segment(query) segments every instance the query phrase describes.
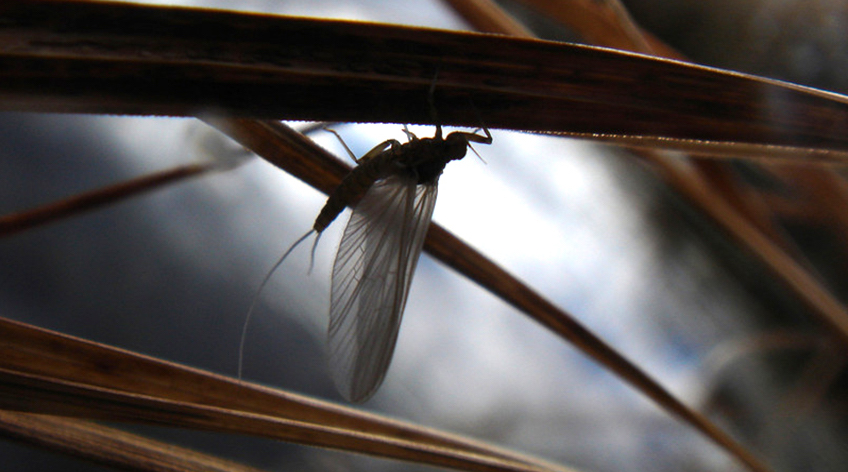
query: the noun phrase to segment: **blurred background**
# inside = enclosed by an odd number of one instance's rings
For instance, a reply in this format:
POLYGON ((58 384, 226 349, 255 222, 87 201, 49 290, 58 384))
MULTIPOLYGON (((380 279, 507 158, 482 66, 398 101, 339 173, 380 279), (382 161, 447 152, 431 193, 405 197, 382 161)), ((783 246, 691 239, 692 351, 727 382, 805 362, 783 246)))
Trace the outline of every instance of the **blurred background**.
MULTIPOLYGON (((570 313, 691 406, 705 412, 764 457, 777 470, 842 470, 847 459, 844 356, 823 341, 801 304, 756 261, 642 163, 622 149, 580 141, 492 130, 494 144, 475 147, 485 162, 473 157, 449 165, 441 179, 435 220, 570 313)), ((276 259, 311 226, 326 197, 258 158, 231 170, 191 180, 141 197, 0 240, 0 313, 5 317, 232 376, 236 375, 240 335, 251 297, 276 259)), ((425 255, 418 264, 392 366, 381 389, 363 408, 505 445, 589 471, 733 470, 734 464, 708 441, 664 413, 631 388, 527 318, 425 255)), ((231 157, 239 148, 196 120, 179 119, 2 113, 0 117, 0 214, 14 212, 173 166, 231 157)), ((632 0, 624 2, 638 23, 697 62, 841 92, 846 89, 846 3, 839 1, 632 0)), ((327 371, 325 345, 331 264, 345 222, 343 216, 322 237, 311 274, 308 244, 293 253, 265 289, 247 332, 244 378, 341 403, 327 371)), ((409 470, 410 465, 249 438, 147 427, 134 429, 271 470, 409 470)), ((279 1, 182 2, 178 4, 458 29, 470 28, 440 1, 279 1)), ((785 210, 779 227, 836 294, 845 294, 844 241, 822 220, 785 210)), ((3 441, 0 454, 9 470, 96 470, 96 466, 3 441)), ((400 125, 339 125, 334 127, 358 156, 389 137, 405 141, 400 125)), ((739 162, 735 167, 741 182, 777 203, 791 206, 794 191, 758 168, 739 162)), ((544 37, 575 42, 580 39, 522 4, 510 1, 502 5, 544 37)), ((341 158, 347 155, 331 134, 319 130, 309 136, 341 158)), ((411 127, 418 136, 432 136, 432 127, 411 127)))

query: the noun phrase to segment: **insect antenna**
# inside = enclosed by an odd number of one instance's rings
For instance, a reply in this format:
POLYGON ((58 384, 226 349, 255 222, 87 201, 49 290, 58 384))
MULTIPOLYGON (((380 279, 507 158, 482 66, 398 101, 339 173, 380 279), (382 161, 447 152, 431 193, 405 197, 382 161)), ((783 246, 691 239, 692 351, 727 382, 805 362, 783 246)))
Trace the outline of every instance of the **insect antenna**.
POLYGON ((488 164, 486 160, 477 152, 471 144, 469 141, 468 146, 468 147, 482 163, 486 165, 488 164))
MULTIPOLYGON (((237 378, 240 382, 242 378, 243 368, 244 351, 248 326, 261 293, 275 272, 294 249, 316 231, 312 229, 301 237, 291 246, 286 251, 273 266, 265 276, 252 298, 249 308, 245 317, 239 345, 238 358, 237 378)), ((314 256, 318 241, 322 233, 318 233, 312 248, 312 253, 310 261, 310 273, 314 262, 314 256)))

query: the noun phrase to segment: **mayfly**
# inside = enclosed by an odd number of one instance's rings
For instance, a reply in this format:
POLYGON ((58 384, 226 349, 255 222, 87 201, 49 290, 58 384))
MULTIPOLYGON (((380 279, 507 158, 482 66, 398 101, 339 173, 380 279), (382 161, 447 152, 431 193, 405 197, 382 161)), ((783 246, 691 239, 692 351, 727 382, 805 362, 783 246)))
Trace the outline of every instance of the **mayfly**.
POLYGON ((317 233, 315 246, 321 234, 347 206, 352 208, 353 212, 342 236, 332 271, 330 314, 328 333, 329 363, 334 382, 342 396, 353 402, 364 402, 375 392, 383 380, 392 357, 409 288, 432 216, 436 200, 438 179, 447 163, 464 157, 471 143, 491 144, 492 136, 484 126, 485 136, 474 133, 454 131, 443 138, 441 126, 437 124, 433 138, 419 138, 404 128, 408 141, 403 144, 394 139, 386 140, 358 159, 342 141, 347 153, 359 164, 343 180, 327 201, 314 223, 313 228, 294 243, 273 267, 261 285, 260 290, 293 249, 313 233, 317 233))

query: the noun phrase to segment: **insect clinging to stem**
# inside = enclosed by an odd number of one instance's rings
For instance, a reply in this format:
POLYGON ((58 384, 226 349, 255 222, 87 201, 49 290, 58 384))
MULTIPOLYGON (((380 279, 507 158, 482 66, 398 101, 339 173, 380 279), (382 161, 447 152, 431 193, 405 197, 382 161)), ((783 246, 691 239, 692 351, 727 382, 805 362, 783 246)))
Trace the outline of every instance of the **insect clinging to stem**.
POLYGON ((448 162, 464 158, 470 143, 492 144, 492 136, 486 127, 481 128, 485 135, 456 131, 443 137, 433 104, 433 87, 430 88, 429 102, 436 127, 434 138, 419 138, 403 127, 409 142, 403 143, 393 139, 382 142, 358 160, 336 132, 332 131, 358 165, 342 181, 329 198, 314 222, 313 228, 297 240, 283 255, 265 277, 254 297, 247 315, 239 353, 239 379, 241 374, 246 327, 259 295, 273 273, 297 246, 313 233, 317 234, 313 247, 313 254, 321 234, 347 206, 353 210, 340 242, 332 271, 330 312, 328 332, 329 362, 332 377, 341 395, 351 402, 363 402, 372 396, 383 380, 392 357, 409 288, 431 219, 436 200, 438 179, 448 162))

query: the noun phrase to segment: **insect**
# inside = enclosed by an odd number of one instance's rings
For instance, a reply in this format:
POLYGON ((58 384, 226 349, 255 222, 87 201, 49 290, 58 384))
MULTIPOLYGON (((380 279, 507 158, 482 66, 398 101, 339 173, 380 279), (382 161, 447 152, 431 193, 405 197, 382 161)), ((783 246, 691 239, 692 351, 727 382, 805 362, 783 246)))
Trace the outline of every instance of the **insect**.
MULTIPOLYGON (((404 143, 391 139, 379 144, 358 160, 335 131, 329 130, 335 134, 358 165, 347 175, 329 198, 314 222, 313 228, 294 243, 273 267, 260 286, 259 291, 294 248, 313 233, 317 233, 313 253, 321 234, 347 206, 353 210, 340 242, 332 271, 330 312, 328 332, 329 362, 332 377, 341 395, 351 402, 363 402, 373 395, 385 377, 394 349, 410 285, 431 219, 436 200, 438 179, 447 163, 464 157, 471 143, 491 144, 493 138, 487 128, 482 128, 485 134, 454 131, 443 138, 441 126, 437 124, 434 138, 419 138, 403 127, 409 142, 404 143)), ((239 359, 239 378, 241 373, 245 331, 243 331, 239 359)), ((247 316, 249 317, 256 302, 255 297, 247 316)))

